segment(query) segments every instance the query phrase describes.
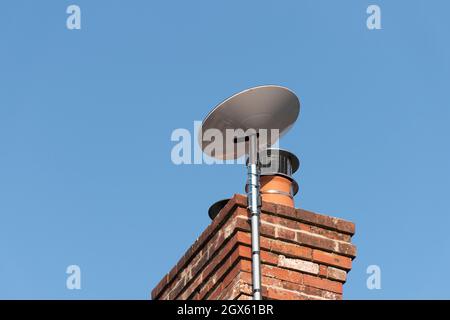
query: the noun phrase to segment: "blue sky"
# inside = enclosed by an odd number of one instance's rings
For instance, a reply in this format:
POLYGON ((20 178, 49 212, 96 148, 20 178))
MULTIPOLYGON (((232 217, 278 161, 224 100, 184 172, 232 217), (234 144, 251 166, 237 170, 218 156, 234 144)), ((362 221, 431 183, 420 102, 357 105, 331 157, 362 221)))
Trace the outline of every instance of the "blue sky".
POLYGON ((449 88, 450 72, 449 1, 361 1, 105 1, 31 1, 9 0, 0 4, 0 298, 78 299, 105 298, 146 299, 153 288, 209 223, 207 209, 213 202, 244 191, 245 167, 235 165, 174 165, 171 161, 171 132, 178 128, 193 129, 193 120, 201 120, 216 103, 240 90, 260 84, 277 84, 289 87, 299 95, 303 107, 295 127, 282 139, 280 146, 296 153, 303 163, 296 177, 301 190, 295 200, 298 207, 354 221, 358 229, 354 240, 359 252, 343 292, 346 299, 449 298, 450 281, 445 275, 450 266, 450 252, 448 191, 450 186, 450 101, 449 88), (82 290, 66 290, 66 267, 75 263, 81 267, 82 290), (79 4, 82 14, 82 30, 66 29, 66 8, 71 4, 79 4), (381 6, 382 30, 367 30, 366 9, 371 3, 381 6), (375 264, 381 267, 382 290, 366 289, 366 267, 375 264))

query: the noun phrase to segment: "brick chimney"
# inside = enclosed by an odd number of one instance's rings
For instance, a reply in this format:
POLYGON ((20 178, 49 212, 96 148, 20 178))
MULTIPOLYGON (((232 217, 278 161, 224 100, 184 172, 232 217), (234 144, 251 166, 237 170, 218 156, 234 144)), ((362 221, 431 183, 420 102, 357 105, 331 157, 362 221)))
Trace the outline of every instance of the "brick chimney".
MULTIPOLYGON (((343 220, 284 205, 263 201, 261 209, 261 235, 262 293, 263 299, 287 300, 322 299, 341 300, 343 295, 343 285, 351 268, 352 262, 356 255, 356 247, 350 242, 355 229, 354 224, 343 220)), ((234 195, 220 211, 211 223, 168 274, 164 276, 157 286, 153 289, 151 295, 152 299, 187 299, 202 300, 231 299, 244 300, 252 298, 251 254, 251 243, 249 217, 246 197, 242 195, 234 195)))

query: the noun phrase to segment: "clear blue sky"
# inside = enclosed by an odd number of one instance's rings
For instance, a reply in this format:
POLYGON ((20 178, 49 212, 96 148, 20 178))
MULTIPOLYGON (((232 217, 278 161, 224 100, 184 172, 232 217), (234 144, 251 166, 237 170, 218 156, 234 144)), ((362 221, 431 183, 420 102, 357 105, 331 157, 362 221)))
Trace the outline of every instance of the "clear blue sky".
POLYGON ((419 1, 260 1, 81 1, 8 1, 0 3, 0 298, 148 298, 153 287, 174 264, 208 224, 207 208, 215 201, 243 191, 246 169, 240 166, 174 165, 170 160, 172 130, 180 127, 192 130, 193 120, 201 120, 216 103, 242 89, 261 84, 280 84, 297 92, 303 105, 298 123, 281 141, 281 146, 297 153, 303 164, 296 176, 301 189, 295 203, 303 208, 354 221, 358 230, 353 242, 358 246, 358 256, 344 288, 345 298, 450 298, 450 281, 446 275, 450 266, 449 207, 450 171, 450 80, 450 4, 447 0, 419 1), (82 290, 66 290, 66 266, 74 264, 82 267, 82 290), (82 30, 66 29, 66 7, 72 3, 82 7, 82 30), (382 13, 382 30, 369 31, 366 26, 366 7, 378 3, 382 13), (382 290, 366 289, 366 268, 374 263, 382 269, 382 290))

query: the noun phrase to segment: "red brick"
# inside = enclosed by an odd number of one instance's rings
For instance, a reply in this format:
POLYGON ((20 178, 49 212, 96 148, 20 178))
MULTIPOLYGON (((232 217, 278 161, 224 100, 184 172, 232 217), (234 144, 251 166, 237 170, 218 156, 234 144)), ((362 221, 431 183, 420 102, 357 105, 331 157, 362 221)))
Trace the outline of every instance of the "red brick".
POLYGON ((284 228, 277 227, 276 230, 276 238, 287 239, 285 240, 292 241, 296 241, 296 232, 292 230, 284 228))
POLYGON ((339 281, 344 282, 346 281, 347 273, 346 271, 336 268, 332 267, 328 267, 327 270, 327 276, 330 280, 331 279, 339 281))
POLYGON ((241 231, 237 231, 237 241, 241 243, 250 245, 251 243, 251 238, 250 233, 245 232, 241 231))
POLYGON ((264 235, 271 237, 275 237, 275 227, 272 225, 267 224, 263 223, 262 223, 260 227, 260 232, 263 236, 264 235))
POLYGON ((297 240, 300 244, 315 248, 319 248, 328 251, 335 251, 338 245, 336 240, 329 239, 312 234, 304 232, 297 232, 297 240))
MULTIPOLYGON (((263 263, 271 264, 273 265, 277 265, 278 261, 278 255, 262 250, 260 252, 260 258, 263 263)), ((252 256, 252 252, 250 247, 246 246, 239 246, 239 248, 240 256, 248 259, 251 260, 252 256)))
POLYGON ((314 249, 312 252, 312 260, 316 262, 322 263, 328 265, 335 266, 346 270, 350 270, 352 266, 352 261, 350 258, 338 255, 333 253, 325 252, 320 250, 314 249))
POLYGON ((241 260, 240 263, 241 271, 247 272, 251 272, 252 268, 251 270, 251 261, 245 260, 241 260))
POLYGON ((295 220, 290 219, 282 217, 268 213, 263 212, 261 215, 261 220, 262 222, 266 222, 271 224, 295 230, 300 228, 301 223, 295 220))
POLYGON ((281 268, 273 266, 266 265, 262 265, 262 274, 268 277, 276 278, 276 279, 288 281, 295 283, 302 283, 303 279, 303 274, 294 271, 281 268))
POLYGON ((351 257, 354 258, 356 255, 356 247, 353 245, 349 243, 344 243, 340 242, 339 244, 339 248, 338 252, 351 257))
POLYGON ((182 300, 186 300, 190 298, 197 289, 198 291, 198 287, 202 284, 203 280, 202 276, 201 275, 198 277, 196 277, 194 281, 188 286, 186 286, 185 290, 179 295, 178 299, 182 300))
POLYGON ((210 295, 208 295, 208 299, 213 300, 214 300, 223 293, 225 288, 232 283, 235 278, 239 276, 240 269, 240 265, 236 265, 232 270, 227 273, 223 280, 219 282, 216 288, 212 291, 210 295))
POLYGON ((342 283, 334 281, 305 274, 303 276, 303 283, 308 286, 310 286, 328 291, 331 291, 337 293, 342 294, 342 283))
POLYGON ((295 244, 283 242, 284 241, 270 240, 264 241, 261 238, 261 243, 264 243, 264 246, 269 246, 269 251, 283 254, 287 256, 298 258, 304 258, 308 260, 312 259, 312 250, 309 248, 295 244))
POLYGON ((265 251, 261 251, 261 260, 264 264, 265 263, 273 265, 277 265, 278 263, 278 255, 270 252, 265 251))
POLYGON ((247 246, 239 245, 238 249, 239 253, 240 256, 243 257, 250 259, 252 258, 252 253, 251 248, 247 246))
POLYGON ((298 292, 286 290, 281 288, 273 287, 263 287, 263 289, 262 293, 264 297, 264 298, 276 300, 306 300, 305 296, 298 292))
POLYGON ((328 273, 328 271, 327 266, 323 265, 320 265, 319 268, 319 276, 326 277, 328 273))
POLYGON ((323 228, 316 226, 309 226, 308 230, 304 230, 306 231, 320 235, 324 236, 331 239, 345 241, 350 241, 352 237, 348 234, 343 233, 323 228))
POLYGON ((340 219, 315 213, 305 210, 301 209, 297 209, 295 215, 298 219, 320 226, 343 232, 352 235, 355 233, 355 226, 353 223, 340 219))

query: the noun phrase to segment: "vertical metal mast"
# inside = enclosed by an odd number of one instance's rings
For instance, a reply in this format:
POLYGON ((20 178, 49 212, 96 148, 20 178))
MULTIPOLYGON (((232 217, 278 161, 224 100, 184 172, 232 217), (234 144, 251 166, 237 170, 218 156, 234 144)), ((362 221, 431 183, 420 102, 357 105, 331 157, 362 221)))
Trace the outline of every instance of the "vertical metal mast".
POLYGON ((253 294, 253 300, 261 300, 261 275, 260 252, 260 209, 261 205, 260 194, 260 169, 258 155, 258 139, 256 134, 249 136, 249 152, 247 168, 248 172, 248 190, 247 192, 248 206, 251 216, 251 228, 252 250, 252 272, 253 294))
POLYGON ((260 235, 260 213, 261 209, 260 188, 260 165, 258 157, 259 143, 264 142, 266 148, 271 146, 292 127, 298 116, 300 109, 300 103, 297 96, 290 90, 284 87, 273 85, 266 85, 247 89, 228 98, 218 105, 210 112, 202 123, 198 136, 198 141, 202 151, 211 157, 222 160, 238 159, 244 155, 248 155, 247 172, 248 170, 247 187, 248 208, 251 218, 253 299, 262 300, 261 287, 260 235), (237 148, 229 143, 228 136, 230 130, 242 130, 248 134, 248 129, 255 132, 244 137, 237 137, 234 132, 234 144, 243 138, 249 144, 244 148, 237 148), (204 135, 210 128, 221 134, 221 137, 213 133, 214 141, 222 139, 222 145, 226 148, 207 148, 211 143, 211 139, 205 139, 204 135), (277 137, 271 136, 268 141, 260 141, 257 133, 261 130, 271 130, 278 129, 277 137))

